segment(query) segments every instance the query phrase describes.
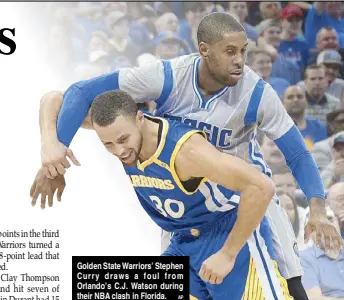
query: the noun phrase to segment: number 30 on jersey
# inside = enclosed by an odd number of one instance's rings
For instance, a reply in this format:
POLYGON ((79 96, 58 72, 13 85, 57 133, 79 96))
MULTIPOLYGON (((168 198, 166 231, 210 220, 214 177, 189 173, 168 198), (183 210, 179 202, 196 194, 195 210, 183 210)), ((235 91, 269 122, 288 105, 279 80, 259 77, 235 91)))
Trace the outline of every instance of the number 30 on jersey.
POLYGON ((169 216, 173 218, 181 218, 185 212, 185 208, 183 202, 176 200, 170 199, 166 199, 163 204, 161 200, 156 196, 150 196, 150 199, 155 203, 156 207, 156 208, 163 216, 167 217, 169 216), (171 207, 172 204, 174 204, 178 207, 177 211, 174 211, 171 207))

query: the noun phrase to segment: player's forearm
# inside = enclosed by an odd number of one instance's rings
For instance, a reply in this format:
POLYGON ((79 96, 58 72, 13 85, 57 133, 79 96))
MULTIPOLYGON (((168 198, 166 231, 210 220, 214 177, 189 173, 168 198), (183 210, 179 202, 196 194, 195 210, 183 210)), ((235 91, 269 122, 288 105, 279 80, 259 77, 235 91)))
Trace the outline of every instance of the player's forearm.
POLYGON ((118 72, 107 74, 88 80, 79 82, 74 84, 65 92, 61 109, 57 122, 57 134, 59 141, 69 148, 70 144, 77 131, 81 126, 87 114, 90 107, 97 96, 105 92, 119 88, 118 81, 118 72))
POLYGON ((62 103, 63 94, 61 92, 53 91, 46 94, 41 98, 40 107, 39 119, 41 136, 41 144, 49 143, 53 141, 57 141, 56 125, 57 117, 61 107, 62 103))
POLYGON ((323 183, 321 179, 319 171, 310 153, 305 152, 302 156, 301 154, 295 165, 292 168, 292 172, 294 177, 309 201, 311 198, 315 198, 324 199, 325 197, 323 183))
POLYGON ((315 198, 311 198, 309 202, 310 216, 315 217, 326 216, 326 211, 325 202, 323 199, 315 198))
POLYGON ((222 249, 231 257, 236 257, 240 251, 262 220, 266 212, 268 206, 275 192, 274 187, 272 182, 267 181, 267 184, 263 187, 252 186, 242 191, 237 214, 237 219, 232 230, 227 239, 222 249))
POLYGON ((324 199, 325 197, 324 188, 317 165, 309 152, 299 131, 294 125, 290 130, 281 137, 274 141, 285 157, 288 166, 291 170, 294 177, 308 200, 315 198, 324 199))

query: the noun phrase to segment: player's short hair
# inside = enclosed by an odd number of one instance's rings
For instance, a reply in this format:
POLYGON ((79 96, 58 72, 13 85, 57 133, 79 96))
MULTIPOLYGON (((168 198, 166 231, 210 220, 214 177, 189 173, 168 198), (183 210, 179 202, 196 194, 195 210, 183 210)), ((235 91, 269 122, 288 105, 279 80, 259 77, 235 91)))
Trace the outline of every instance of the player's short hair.
POLYGON ((202 18, 198 27, 197 31, 197 35, 198 45, 202 42, 213 44, 221 40, 226 33, 239 32, 245 31, 244 27, 240 23, 236 18, 231 15, 227 13, 219 12, 215 12, 210 14, 209 14, 202 18))
POLYGON ((122 91, 119 90, 109 91, 101 94, 96 97, 91 106, 91 122, 101 127, 105 127, 111 124, 115 121, 118 116, 132 117, 136 117, 138 111, 138 107, 132 97, 128 94, 122 91))

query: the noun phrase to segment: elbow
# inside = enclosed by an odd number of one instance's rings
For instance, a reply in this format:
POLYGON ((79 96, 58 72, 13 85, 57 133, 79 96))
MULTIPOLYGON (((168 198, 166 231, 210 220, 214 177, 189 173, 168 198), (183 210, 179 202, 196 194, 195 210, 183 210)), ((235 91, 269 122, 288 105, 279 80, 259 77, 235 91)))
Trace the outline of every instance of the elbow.
POLYGON ((50 91, 42 96, 41 101, 40 100, 41 105, 43 105, 47 103, 53 103, 61 105, 63 100, 63 93, 59 91, 50 91))

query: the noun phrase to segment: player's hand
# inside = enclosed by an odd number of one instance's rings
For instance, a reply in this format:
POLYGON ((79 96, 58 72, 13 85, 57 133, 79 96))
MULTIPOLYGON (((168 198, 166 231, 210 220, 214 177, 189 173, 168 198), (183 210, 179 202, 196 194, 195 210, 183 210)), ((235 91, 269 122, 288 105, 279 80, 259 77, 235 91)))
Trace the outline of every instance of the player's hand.
POLYGON ((213 284, 221 284, 226 276, 230 273, 233 268, 235 262, 235 258, 228 255, 223 249, 214 254, 204 261, 201 267, 199 274, 200 278, 204 281, 213 284))
POLYGON ((327 252, 337 253, 339 255, 341 247, 343 247, 343 241, 340 235, 335 227, 328 219, 325 211, 313 214, 311 212, 309 220, 305 227, 305 243, 307 243, 311 237, 313 232, 315 235, 315 239, 314 241, 316 246, 327 252))
POLYGON ((54 195, 57 189, 57 200, 60 201, 65 187, 65 180, 63 175, 60 175, 53 179, 50 179, 46 177, 43 171, 43 168, 40 168, 31 187, 30 192, 30 196, 32 199, 31 203, 34 207, 40 194, 41 196, 41 208, 44 209, 46 205, 46 198, 48 198, 48 203, 49 207, 53 207, 53 201, 54 195))
POLYGON ((44 174, 50 179, 52 179, 59 175, 65 175, 65 169, 70 168, 70 164, 67 157, 72 161, 75 166, 80 166, 80 164, 74 155, 71 149, 68 148, 59 142, 48 142, 42 144, 41 151, 41 160, 44 174))

